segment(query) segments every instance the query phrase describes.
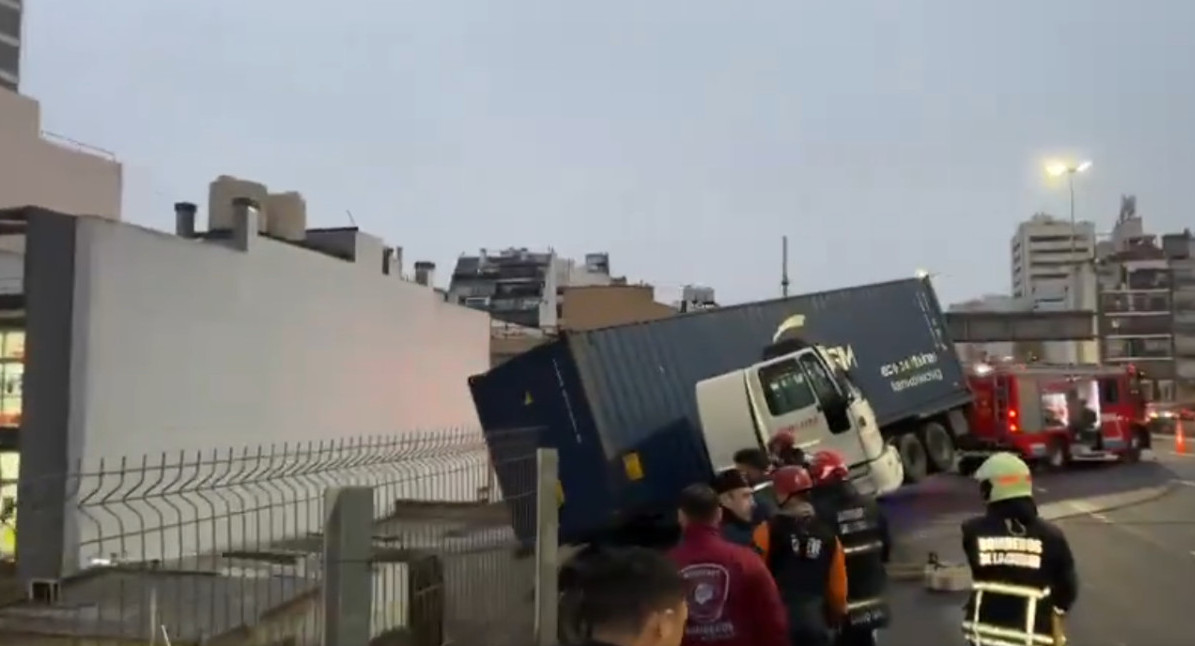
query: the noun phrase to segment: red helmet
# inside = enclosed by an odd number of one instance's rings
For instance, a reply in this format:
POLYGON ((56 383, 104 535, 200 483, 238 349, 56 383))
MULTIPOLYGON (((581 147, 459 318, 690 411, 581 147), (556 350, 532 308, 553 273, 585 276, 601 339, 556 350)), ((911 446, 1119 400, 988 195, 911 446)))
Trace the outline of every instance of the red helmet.
POLYGON ((819 485, 845 481, 849 476, 849 470, 842 455, 836 451, 830 450, 823 450, 815 453, 812 458, 810 470, 813 481, 819 485))
POLYGON ((771 473, 771 480, 775 494, 781 501, 795 494, 807 491, 813 488, 814 484, 809 472, 805 468, 797 466, 784 466, 771 473))
POLYGON ((776 454, 784 450, 796 447, 796 438, 793 432, 786 430, 781 430, 774 435, 768 443, 768 448, 771 453, 776 454))

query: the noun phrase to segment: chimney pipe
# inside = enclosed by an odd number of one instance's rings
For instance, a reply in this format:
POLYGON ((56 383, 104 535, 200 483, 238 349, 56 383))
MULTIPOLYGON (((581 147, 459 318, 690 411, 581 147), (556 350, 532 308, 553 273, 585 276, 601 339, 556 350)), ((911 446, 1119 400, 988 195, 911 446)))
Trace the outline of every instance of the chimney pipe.
POLYGON ((237 197, 232 199, 233 223, 233 238, 235 246, 242 251, 250 251, 258 234, 258 222, 260 217, 259 204, 253 199, 246 197, 237 197))
POLYGON ((434 278, 435 264, 429 261, 418 261, 414 264, 415 274, 415 282, 421 285, 434 288, 435 284, 434 278))
POLYGON ((186 202, 176 202, 174 205, 174 210, 176 217, 176 235, 185 238, 195 238, 195 226, 197 207, 194 203, 186 202))

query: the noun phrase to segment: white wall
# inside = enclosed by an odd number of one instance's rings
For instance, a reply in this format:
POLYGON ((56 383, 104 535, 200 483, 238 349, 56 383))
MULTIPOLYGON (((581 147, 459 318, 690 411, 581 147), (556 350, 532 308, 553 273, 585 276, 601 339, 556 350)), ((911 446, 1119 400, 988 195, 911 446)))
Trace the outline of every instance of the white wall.
POLYGON ((0 208, 27 206, 37 206, 71 214, 89 214, 116 219, 120 217, 122 192, 122 166, 108 153, 73 142, 43 137, 40 126, 40 108, 35 100, 0 88, 0 208))
MULTIPOLYGON (((125 526, 93 520, 106 515, 93 509, 79 517, 80 560, 124 550, 126 558, 171 557, 173 549, 194 554, 236 543, 251 543, 316 529, 323 490, 330 483, 378 484, 379 512, 397 498, 475 500, 478 488, 488 483, 488 465, 482 444, 457 450, 423 448, 427 457, 390 439, 332 452, 322 463, 317 452, 295 443, 340 441, 365 436, 425 435, 451 427, 478 428, 466 378, 489 369, 489 314, 446 303, 430 289, 381 274, 380 254, 351 263, 270 239, 254 237, 249 252, 94 218, 79 220, 71 381, 71 453, 91 470, 104 457, 110 470, 122 457, 149 454, 152 466, 166 453, 166 479, 233 470, 233 484, 268 481, 266 489, 237 485, 260 522, 270 507, 269 522, 227 523, 232 507, 201 513, 218 518, 197 532, 201 518, 177 518, 184 530, 171 532, 165 547, 142 545, 129 529, 145 518, 170 525, 172 513, 226 500, 211 494, 212 482, 188 492, 180 485, 168 490, 169 504, 143 487, 122 496, 142 503, 104 510, 124 517, 125 526), (267 457, 260 473, 224 457, 231 448, 264 446, 267 457), (180 466, 180 451, 209 460, 196 469, 180 466), (364 467, 333 466, 343 458, 373 461, 364 467), (307 465, 317 476, 291 477, 307 465), (154 520, 165 509, 166 521, 154 520)), ((138 475, 123 480, 132 488, 138 475)), ((93 478, 82 489, 98 487, 93 478)))

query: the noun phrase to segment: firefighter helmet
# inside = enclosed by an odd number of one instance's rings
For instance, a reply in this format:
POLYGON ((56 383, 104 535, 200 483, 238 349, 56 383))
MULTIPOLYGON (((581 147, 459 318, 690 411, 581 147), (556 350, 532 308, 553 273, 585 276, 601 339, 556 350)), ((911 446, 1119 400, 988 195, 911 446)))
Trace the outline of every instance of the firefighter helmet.
POLYGON ((980 482, 986 502, 992 503, 1015 498, 1032 497, 1033 491, 1030 467, 1014 453, 1002 452, 993 455, 986 459, 975 473, 974 478, 980 482))
POLYGON ((847 479, 849 475, 849 470, 842 455, 836 451, 830 450, 820 450, 813 455, 810 470, 811 475, 816 485, 830 484, 840 482, 847 479))
POLYGON ((783 501, 795 494, 806 492, 813 488, 813 481, 807 469, 799 466, 782 466, 774 471, 771 476, 771 480, 775 494, 779 500, 783 501))
POLYGON ((788 430, 781 430, 774 435, 768 443, 768 448, 771 453, 777 454, 785 450, 794 448, 796 445, 796 438, 793 432, 788 430))

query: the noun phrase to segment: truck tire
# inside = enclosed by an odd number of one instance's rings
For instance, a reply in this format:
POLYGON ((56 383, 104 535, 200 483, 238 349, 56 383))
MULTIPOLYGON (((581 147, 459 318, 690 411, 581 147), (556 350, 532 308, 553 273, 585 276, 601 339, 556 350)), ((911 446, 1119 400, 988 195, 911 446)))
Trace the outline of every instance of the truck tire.
POLYGON ((904 468, 905 482, 911 484, 919 482, 928 476, 929 465, 925 447, 916 433, 904 433, 896 438, 895 443, 900 455, 904 468))
POLYGON ((955 449, 953 439, 945 427, 937 422, 929 422, 922 427, 919 434, 927 454, 930 473, 942 473, 951 471, 954 466, 955 456, 955 449))

